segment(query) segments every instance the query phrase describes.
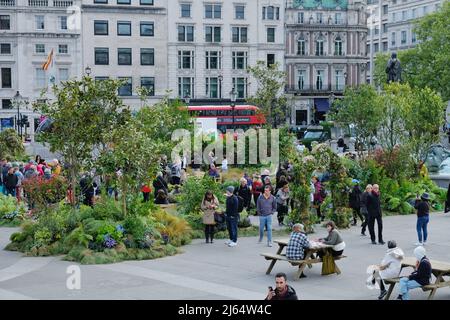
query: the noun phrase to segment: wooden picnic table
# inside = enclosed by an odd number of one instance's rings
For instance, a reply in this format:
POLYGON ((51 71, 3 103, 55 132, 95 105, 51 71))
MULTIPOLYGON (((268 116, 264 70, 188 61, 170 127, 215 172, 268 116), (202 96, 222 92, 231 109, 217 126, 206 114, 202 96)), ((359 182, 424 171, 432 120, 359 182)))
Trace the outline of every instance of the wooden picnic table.
MULTIPOLYGON (((293 265, 298 267, 296 274, 295 279, 299 279, 301 275, 306 267, 312 268, 312 264, 317 263, 321 263, 322 259, 318 257, 312 258, 312 255, 317 252, 322 250, 326 250, 333 247, 332 245, 327 245, 320 242, 310 240, 310 248, 305 248, 305 255, 303 260, 289 260, 283 252, 284 248, 288 245, 289 238, 281 238, 273 241, 279 245, 276 254, 268 253, 263 253, 260 255, 265 256, 266 260, 272 260, 265 274, 270 274, 274 266, 278 260, 287 261, 293 265)), ((336 264, 335 269, 336 274, 342 273, 336 264)), ((346 257, 344 256, 340 256, 338 257, 334 257, 335 261, 346 257)))
MULTIPOLYGON (((446 276, 450 276, 450 263, 433 260, 429 260, 432 268, 432 273, 436 279, 434 283, 431 283, 422 287, 422 291, 431 291, 428 297, 429 300, 433 299, 434 296, 438 288, 446 287, 450 287, 450 281, 447 281, 443 278, 446 276)), ((401 269, 408 267, 415 268, 417 259, 414 257, 405 257, 402 261, 401 269)), ((385 300, 389 299, 391 295, 396 283, 402 278, 400 277, 392 279, 385 279, 384 282, 390 284, 385 300)))

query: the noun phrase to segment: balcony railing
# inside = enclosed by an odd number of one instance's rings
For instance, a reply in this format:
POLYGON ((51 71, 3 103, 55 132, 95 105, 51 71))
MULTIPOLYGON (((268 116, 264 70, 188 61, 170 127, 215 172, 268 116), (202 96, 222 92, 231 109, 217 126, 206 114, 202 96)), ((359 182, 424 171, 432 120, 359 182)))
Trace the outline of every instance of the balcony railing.
POLYGON ((15 0, 0 0, 0 6, 15 6, 15 0))
POLYGON ((28 0, 28 6, 37 7, 48 7, 48 0, 28 0))
POLYGON ((69 7, 73 5, 73 1, 63 0, 53 0, 53 7, 62 7, 64 8, 69 7))
POLYGON ((285 93, 316 93, 337 92, 343 92, 346 86, 342 85, 338 85, 334 84, 335 85, 322 85, 320 89, 315 85, 304 85, 302 89, 301 89, 297 86, 285 86, 285 93))

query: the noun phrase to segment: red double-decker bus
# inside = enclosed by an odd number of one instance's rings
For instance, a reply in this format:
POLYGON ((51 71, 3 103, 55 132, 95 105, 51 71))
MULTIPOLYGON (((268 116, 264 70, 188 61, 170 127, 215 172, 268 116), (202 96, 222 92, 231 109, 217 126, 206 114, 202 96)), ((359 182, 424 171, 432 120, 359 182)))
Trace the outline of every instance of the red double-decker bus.
POLYGON ((227 129, 241 129, 246 130, 253 127, 259 127, 266 123, 264 115, 260 113, 258 107, 251 105, 236 105, 234 108, 230 105, 219 105, 215 106, 188 106, 188 109, 192 116, 196 118, 217 118, 217 129, 223 133, 225 133, 227 129))

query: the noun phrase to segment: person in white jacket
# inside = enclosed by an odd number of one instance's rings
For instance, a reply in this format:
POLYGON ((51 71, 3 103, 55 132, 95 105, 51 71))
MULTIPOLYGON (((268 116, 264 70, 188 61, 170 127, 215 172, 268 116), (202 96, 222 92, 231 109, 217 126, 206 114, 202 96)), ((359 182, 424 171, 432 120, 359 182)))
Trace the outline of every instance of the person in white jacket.
POLYGON ((398 248, 395 241, 391 240, 392 241, 388 241, 388 249, 380 265, 378 265, 378 269, 375 273, 375 279, 379 282, 380 290, 380 294, 378 299, 383 299, 387 293, 383 279, 396 278, 399 276, 401 269, 401 264, 404 257, 404 253, 401 248, 398 248))

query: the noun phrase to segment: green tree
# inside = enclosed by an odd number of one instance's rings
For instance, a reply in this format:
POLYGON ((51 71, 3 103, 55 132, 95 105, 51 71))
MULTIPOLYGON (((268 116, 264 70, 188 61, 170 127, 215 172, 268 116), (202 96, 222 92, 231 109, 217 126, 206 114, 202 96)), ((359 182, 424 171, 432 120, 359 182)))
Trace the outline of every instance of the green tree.
POLYGON ((25 150, 20 138, 17 133, 14 129, 6 129, 0 132, 0 159, 6 158, 10 160, 16 160, 20 158, 24 157, 25 150))
POLYGON ((272 127, 276 127, 285 121, 286 115, 287 99, 282 91, 284 88, 286 76, 285 72, 279 70, 279 64, 277 63, 267 66, 265 61, 257 61, 257 64, 253 67, 249 67, 248 70, 249 74, 255 78, 258 85, 258 89, 255 95, 247 99, 248 102, 257 106, 261 109, 262 114, 266 117, 267 121, 272 127))
POLYGON ((346 127, 350 125, 354 125, 356 137, 356 144, 359 145, 361 143, 368 146, 371 138, 376 134, 377 129, 380 125, 382 117, 382 101, 374 88, 369 85, 362 85, 356 88, 346 88, 343 99, 338 100, 334 102, 332 110, 330 114, 330 118, 335 121, 341 126, 346 127))
POLYGON ((60 86, 53 86, 53 92, 56 98, 53 102, 38 103, 34 106, 39 112, 53 121, 51 129, 38 135, 38 140, 48 143, 52 152, 59 152, 68 166, 69 181, 74 189, 82 168, 93 167, 93 151, 105 148, 109 142, 111 130, 116 130, 126 123, 130 113, 118 96, 118 90, 122 81, 113 80, 97 81, 89 77, 84 77, 80 80, 71 80, 63 82, 60 86))

